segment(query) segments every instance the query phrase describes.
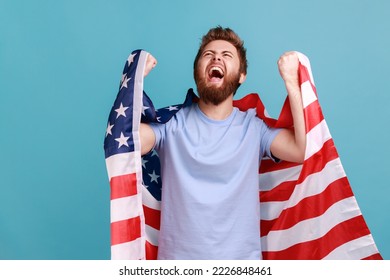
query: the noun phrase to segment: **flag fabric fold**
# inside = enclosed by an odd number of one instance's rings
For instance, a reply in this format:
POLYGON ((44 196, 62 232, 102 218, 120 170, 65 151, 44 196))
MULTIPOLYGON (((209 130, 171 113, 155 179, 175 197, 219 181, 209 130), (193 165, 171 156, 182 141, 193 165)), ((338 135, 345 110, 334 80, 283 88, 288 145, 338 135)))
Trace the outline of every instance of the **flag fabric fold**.
MULTIPOLYGON (((264 259, 382 259, 357 203, 320 107, 308 58, 298 52, 300 62, 299 69, 299 76, 304 108, 307 144, 304 163, 300 164, 287 162, 275 163, 271 159, 263 158, 259 172, 259 192, 261 241, 264 259)), ((106 165, 111 189, 111 259, 157 259, 158 237, 160 222, 161 179, 159 158, 155 150, 141 158, 139 134, 140 123, 167 122, 176 112, 198 100, 193 91, 189 90, 184 103, 156 110, 152 102, 143 90, 143 74, 148 53, 142 50, 132 52, 126 61, 119 87, 119 91, 109 116, 104 144, 106 165)), ((234 101, 234 106, 243 111, 256 107, 257 116, 265 121, 270 127, 290 128, 294 125, 287 97, 278 119, 270 118, 257 94, 249 94, 240 100, 234 101)))

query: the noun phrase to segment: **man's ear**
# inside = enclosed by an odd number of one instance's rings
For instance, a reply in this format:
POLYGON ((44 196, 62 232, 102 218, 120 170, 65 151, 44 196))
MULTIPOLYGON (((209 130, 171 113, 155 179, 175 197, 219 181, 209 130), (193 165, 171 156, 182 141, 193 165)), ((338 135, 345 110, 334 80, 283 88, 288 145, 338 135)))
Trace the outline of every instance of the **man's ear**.
POLYGON ((239 83, 242 84, 246 79, 246 74, 242 73, 240 75, 239 83))

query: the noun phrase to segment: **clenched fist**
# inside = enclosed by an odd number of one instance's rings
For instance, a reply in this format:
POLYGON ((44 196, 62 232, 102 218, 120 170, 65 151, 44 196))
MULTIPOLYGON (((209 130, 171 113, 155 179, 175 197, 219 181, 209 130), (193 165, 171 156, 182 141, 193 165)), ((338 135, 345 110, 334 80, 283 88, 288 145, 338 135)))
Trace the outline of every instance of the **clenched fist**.
POLYGON ((280 74, 283 80, 287 83, 298 83, 298 69, 299 65, 298 54, 293 51, 292 51, 284 53, 279 59, 278 62, 278 66, 280 74))
POLYGON ((146 77, 150 72, 157 64, 157 60, 150 54, 148 54, 148 55, 144 71, 144 77, 146 77))

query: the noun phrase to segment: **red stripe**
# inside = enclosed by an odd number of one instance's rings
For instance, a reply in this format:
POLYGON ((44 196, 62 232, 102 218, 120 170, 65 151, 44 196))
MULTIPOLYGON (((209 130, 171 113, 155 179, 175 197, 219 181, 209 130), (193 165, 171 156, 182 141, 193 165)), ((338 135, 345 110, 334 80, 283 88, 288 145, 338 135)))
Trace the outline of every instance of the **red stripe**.
POLYGON ((271 231, 282 230, 290 228, 301 221, 320 216, 331 206, 335 203, 343 199, 353 196, 353 194, 346 177, 344 177, 331 183, 322 193, 302 199, 298 204, 293 207, 283 210, 278 218, 273 220, 261 220, 261 236, 265 236, 271 231))
POLYGON ((297 182, 296 180, 292 181, 287 181, 283 182, 276 187, 269 191, 260 191, 260 201, 262 202, 283 201, 287 201, 290 197, 294 190, 297 182))
MULTIPOLYGON (((286 118, 284 114, 282 118, 281 118, 277 120, 272 118, 267 117, 265 114, 265 107, 262 102, 258 94, 253 93, 245 96, 242 99, 233 101, 233 105, 242 111, 247 111, 248 109, 255 108, 256 110, 257 116, 265 122, 268 126, 273 127, 291 127, 292 123, 292 119, 287 117, 286 118)), ((290 107, 289 106, 289 104, 286 99, 284 106, 290 107)), ((284 111, 283 109, 282 112, 284 111)))
POLYGON ((145 246, 146 254, 146 260, 156 260, 157 258, 158 247, 156 246, 155 246, 147 241, 146 242, 145 246))
MULTIPOLYGON (((290 104, 288 98, 289 97, 287 97, 284 102, 282 109, 278 118, 274 126, 274 127, 281 128, 292 128, 293 126, 293 119, 292 117, 290 104)), ((273 125, 267 122, 266 121, 267 125, 271 126, 273 125)))
POLYGON ((158 210, 152 208, 146 207, 148 206, 143 205, 145 219, 145 223, 150 226, 157 230, 161 229, 160 228, 160 218, 161 212, 158 210))
POLYGON ((307 133, 324 120, 324 117, 320 106, 318 100, 317 100, 305 107, 304 112, 306 130, 306 134, 307 133))
POLYGON ((273 171, 276 171, 293 167, 300 165, 299 163, 294 163, 286 161, 282 161, 279 163, 275 163, 273 160, 269 159, 263 159, 261 162, 260 168, 259 170, 259 174, 265 173, 273 171))
POLYGON ((307 81, 310 81, 311 84, 310 76, 309 71, 306 66, 300 63, 299 66, 298 73, 299 71, 299 83, 302 84, 307 81))
POLYGON ((258 94, 253 93, 245 96, 239 100, 234 100, 232 105, 238 108, 242 111, 246 111, 250 109, 256 108, 257 115, 261 118, 265 118, 264 111, 265 107, 264 106, 258 95, 258 94))
POLYGON ((247 111, 247 110, 252 108, 256 108, 260 109, 259 112, 260 113, 264 110, 264 106, 259 97, 258 94, 253 93, 249 94, 238 100, 234 100, 232 105, 238 108, 243 111, 247 111))
POLYGON ((382 256, 378 253, 374 254, 365 258, 361 259, 364 260, 383 260, 382 256))
POLYGON ((115 222, 111 223, 111 245, 115 245, 123 243, 132 241, 140 237, 141 235, 141 221, 139 216, 133 218, 115 222))
POLYGON ((135 172, 131 174, 129 174, 113 177, 112 177, 110 181, 111 193, 111 200, 113 199, 125 197, 130 196, 137 194, 137 187, 136 183, 137 181, 135 172))
POLYGON ((370 233, 362 216, 358 216, 343 222, 332 228, 327 234, 320 238, 306 242, 300 243, 292 246, 284 250, 263 252, 263 259, 288 260, 295 259, 299 260, 322 259, 335 249, 345 243, 350 241, 367 235, 370 233))

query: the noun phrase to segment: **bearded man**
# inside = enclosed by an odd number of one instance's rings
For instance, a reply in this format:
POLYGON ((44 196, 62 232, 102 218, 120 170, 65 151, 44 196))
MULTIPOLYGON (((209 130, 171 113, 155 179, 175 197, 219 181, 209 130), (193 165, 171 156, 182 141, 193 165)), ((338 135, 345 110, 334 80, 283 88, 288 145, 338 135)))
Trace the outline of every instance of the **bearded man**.
MULTIPOLYGON (((261 158, 268 156, 276 161, 283 160, 294 162, 303 162, 306 145, 301 93, 298 81, 298 55, 294 52, 286 52, 278 60, 279 71, 285 83, 294 122, 294 130, 269 128, 257 115, 254 108, 243 113, 233 106, 233 97, 239 86, 246 80, 247 68, 246 50, 243 42, 233 30, 219 26, 210 30, 203 38, 194 62, 194 76, 200 101, 180 110, 171 120, 164 124, 141 124, 140 134, 141 140, 141 153, 145 154, 155 149, 160 157, 163 188, 161 202, 161 224, 159 238, 158 259, 262 259, 259 226, 260 215, 258 189, 258 172, 261 158)), ((145 72, 145 77, 157 63, 155 58, 149 54, 145 72)))

